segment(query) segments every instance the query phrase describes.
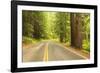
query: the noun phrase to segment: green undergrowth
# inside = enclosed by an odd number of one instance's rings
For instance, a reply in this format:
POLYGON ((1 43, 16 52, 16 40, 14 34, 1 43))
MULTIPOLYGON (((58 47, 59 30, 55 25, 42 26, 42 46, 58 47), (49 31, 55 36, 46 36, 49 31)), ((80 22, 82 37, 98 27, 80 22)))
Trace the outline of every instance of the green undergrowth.
POLYGON ((83 49, 89 52, 90 52, 90 42, 86 40, 83 40, 83 44, 82 45, 83 49))
POLYGON ((23 39, 23 43, 26 44, 34 44, 42 40, 40 39, 36 39, 28 37, 25 37, 24 35, 23 39))

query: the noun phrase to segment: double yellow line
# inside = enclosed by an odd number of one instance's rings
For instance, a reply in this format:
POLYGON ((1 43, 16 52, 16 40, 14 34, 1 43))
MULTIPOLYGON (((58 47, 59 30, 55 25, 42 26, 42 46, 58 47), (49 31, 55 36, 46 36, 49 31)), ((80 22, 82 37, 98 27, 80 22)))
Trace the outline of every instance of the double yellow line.
POLYGON ((46 43, 44 50, 45 48, 44 53, 43 61, 47 62, 48 60, 48 43, 46 43))

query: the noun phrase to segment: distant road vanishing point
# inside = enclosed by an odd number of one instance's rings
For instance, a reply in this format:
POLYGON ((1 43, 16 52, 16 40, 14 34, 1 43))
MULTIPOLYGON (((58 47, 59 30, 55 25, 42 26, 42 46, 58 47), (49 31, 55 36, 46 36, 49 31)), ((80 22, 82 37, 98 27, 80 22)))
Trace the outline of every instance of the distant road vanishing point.
POLYGON ((24 47, 23 50, 23 60, 22 58, 23 62, 32 62, 43 61, 47 61, 45 62, 50 61, 54 61, 69 60, 75 60, 86 59, 88 58, 80 54, 75 52, 74 50, 70 50, 69 48, 63 46, 63 45, 53 42, 49 41, 44 41, 46 42, 41 42, 35 45, 30 47, 30 48, 25 49, 24 47))

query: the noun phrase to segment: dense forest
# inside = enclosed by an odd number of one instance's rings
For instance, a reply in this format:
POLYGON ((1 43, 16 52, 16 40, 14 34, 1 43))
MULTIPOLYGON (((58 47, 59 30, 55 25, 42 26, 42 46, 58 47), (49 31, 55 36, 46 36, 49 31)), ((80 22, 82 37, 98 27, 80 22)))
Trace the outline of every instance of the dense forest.
POLYGON ((90 51, 90 14, 88 13, 80 13, 64 12, 54 12, 38 11, 33 11, 23 10, 22 13, 22 21, 23 29, 22 27, 23 34, 22 32, 23 38, 23 43, 26 44, 32 43, 32 44, 42 41, 47 40, 45 41, 49 40, 57 42, 67 44, 65 45, 69 45, 73 47, 81 49, 85 49, 86 51, 90 51))

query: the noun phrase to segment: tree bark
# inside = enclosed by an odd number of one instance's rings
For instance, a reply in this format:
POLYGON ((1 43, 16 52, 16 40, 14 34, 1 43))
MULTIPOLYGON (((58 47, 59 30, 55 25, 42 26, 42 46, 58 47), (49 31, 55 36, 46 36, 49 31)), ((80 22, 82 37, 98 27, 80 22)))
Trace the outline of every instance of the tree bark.
POLYGON ((81 14, 77 13, 72 13, 70 14, 71 28, 71 46, 78 48, 82 48, 82 34, 81 29, 82 31, 82 24, 81 26, 82 21, 81 18, 81 14))

